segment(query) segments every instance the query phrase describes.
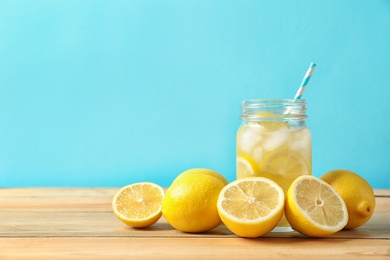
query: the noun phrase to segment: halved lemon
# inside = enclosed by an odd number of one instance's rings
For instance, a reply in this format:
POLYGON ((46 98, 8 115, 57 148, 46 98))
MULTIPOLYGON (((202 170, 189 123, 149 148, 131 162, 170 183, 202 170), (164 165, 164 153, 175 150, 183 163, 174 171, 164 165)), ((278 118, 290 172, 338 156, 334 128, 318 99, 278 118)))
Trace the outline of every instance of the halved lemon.
POLYGON ((243 237, 259 237, 269 232, 276 227, 283 214, 284 204, 284 193, 280 186, 273 181, 269 179, 261 177, 249 177, 236 180, 227 185, 221 191, 218 198, 217 205, 218 212, 221 219, 228 229, 238 236, 243 237))
POLYGON ((162 200, 164 196, 164 192, 163 188, 156 184, 148 182, 142 182, 136 183, 121 188, 113 198, 112 203, 113 212, 121 221, 130 226, 142 228, 149 226, 158 221, 162 214, 162 200))
POLYGON ((348 223, 348 214, 346 206, 343 200, 337 192, 328 184, 324 181, 314 176, 300 176, 292 183, 287 193, 285 210, 285 214, 288 221, 293 229, 307 236, 320 237, 330 235, 342 229, 348 223))

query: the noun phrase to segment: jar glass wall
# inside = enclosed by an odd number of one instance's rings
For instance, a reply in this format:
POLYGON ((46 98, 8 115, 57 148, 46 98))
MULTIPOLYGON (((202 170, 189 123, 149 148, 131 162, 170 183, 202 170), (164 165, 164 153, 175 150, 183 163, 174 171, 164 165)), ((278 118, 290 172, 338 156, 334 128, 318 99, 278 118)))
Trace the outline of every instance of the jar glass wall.
MULTIPOLYGON (((302 99, 254 99, 243 101, 241 107, 242 111, 241 116, 241 125, 237 132, 236 139, 236 177, 240 178, 252 176, 257 176, 266 177, 273 180, 281 186, 285 193, 286 193, 291 183, 300 175, 312 175, 312 144, 310 131, 306 125, 306 101, 302 99)), ((289 225, 284 217, 283 217, 278 226, 281 227, 289 227, 289 225)))

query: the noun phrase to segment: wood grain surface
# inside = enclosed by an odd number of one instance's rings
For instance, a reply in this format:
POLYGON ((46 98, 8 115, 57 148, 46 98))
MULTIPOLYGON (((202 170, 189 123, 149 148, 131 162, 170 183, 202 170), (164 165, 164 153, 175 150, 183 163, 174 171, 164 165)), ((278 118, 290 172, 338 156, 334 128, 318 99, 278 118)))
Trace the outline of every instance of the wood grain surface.
POLYGON ((293 259, 312 258, 327 259, 331 258, 342 259, 390 259, 390 190, 376 190, 376 207, 373 217, 362 227, 352 230, 344 230, 326 238, 308 238, 296 232, 272 232, 260 238, 254 239, 239 238, 230 232, 223 224, 209 232, 198 234, 183 233, 172 228, 163 217, 154 225, 145 229, 136 229, 126 226, 116 218, 111 209, 111 200, 118 188, 13 188, 9 189, 3 188, 0 192, 0 259, 157 259, 275 259, 285 258, 293 259))

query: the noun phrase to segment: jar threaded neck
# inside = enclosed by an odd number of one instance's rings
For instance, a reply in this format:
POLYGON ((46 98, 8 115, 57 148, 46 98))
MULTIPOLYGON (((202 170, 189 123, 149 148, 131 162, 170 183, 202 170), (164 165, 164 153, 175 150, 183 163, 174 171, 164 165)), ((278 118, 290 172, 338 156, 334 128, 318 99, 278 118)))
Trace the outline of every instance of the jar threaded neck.
POLYGON ((242 101, 241 106, 241 120, 246 121, 253 121, 274 120, 303 121, 303 122, 307 119, 306 110, 306 101, 303 99, 247 99, 242 101))

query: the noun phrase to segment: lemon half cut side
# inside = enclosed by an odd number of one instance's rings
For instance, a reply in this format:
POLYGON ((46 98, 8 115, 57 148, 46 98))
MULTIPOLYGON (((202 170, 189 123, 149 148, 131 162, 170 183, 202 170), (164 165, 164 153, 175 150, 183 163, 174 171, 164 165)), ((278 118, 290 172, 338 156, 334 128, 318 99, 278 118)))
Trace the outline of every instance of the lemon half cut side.
POLYGON ((162 200, 164 196, 164 192, 163 188, 156 184, 148 182, 141 182, 128 185, 122 188, 117 192, 112 201, 112 208, 114 213, 118 218, 120 220, 129 226, 141 228, 147 227, 157 222, 162 215, 162 200))
POLYGON ((238 236, 252 238, 261 236, 269 232, 276 227, 283 214, 284 202, 284 193, 281 187, 273 181, 269 179, 261 177, 248 177, 233 181, 222 189, 219 195, 217 203, 217 209, 222 221, 228 229, 238 236))
POLYGON ((348 213, 345 203, 338 193, 328 184, 324 181, 314 176, 300 176, 292 183, 287 193, 285 209, 285 214, 288 221, 293 229, 307 236, 318 237, 328 236, 344 228, 348 220, 348 213))

